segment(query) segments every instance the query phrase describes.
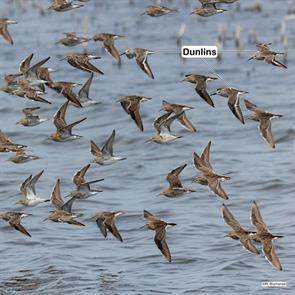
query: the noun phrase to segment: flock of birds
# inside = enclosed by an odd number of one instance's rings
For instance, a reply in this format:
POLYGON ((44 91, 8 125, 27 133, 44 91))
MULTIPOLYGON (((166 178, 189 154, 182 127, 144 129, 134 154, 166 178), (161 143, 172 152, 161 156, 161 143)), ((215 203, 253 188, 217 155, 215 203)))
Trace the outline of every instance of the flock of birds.
MULTIPOLYGON (((79 139, 82 136, 73 134, 73 127, 83 122, 86 117, 69 124, 65 118, 69 105, 79 108, 90 107, 96 103, 89 96, 90 87, 95 74, 103 75, 104 73, 89 61, 101 58, 86 52, 75 52, 65 55, 63 60, 68 62, 71 66, 91 74, 77 94, 73 89, 82 85, 74 82, 64 81, 53 81, 50 75, 53 70, 44 64, 49 61, 50 56, 32 65, 33 52, 20 63, 19 74, 7 74, 5 78, 6 84, 0 89, 10 95, 22 97, 30 101, 50 104, 52 103, 43 97, 46 87, 55 91, 66 99, 65 103, 55 113, 53 120, 56 129, 48 138, 54 141, 61 142, 79 139)), ((22 196, 16 203, 26 206, 35 206, 44 202, 51 202, 54 210, 50 212, 46 219, 56 222, 61 222, 81 226, 85 225, 76 219, 81 215, 72 211, 72 205, 76 200, 85 199, 101 191, 91 188, 91 184, 99 182, 104 179, 88 181, 84 177, 92 164, 88 164, 75 173, 73 179, 76 189, 67 195, 70 199, 65 202, 61 196, 60 180, 58 179, 52 191, 50 199, 43 199, 38 196, 35 187, 43 172, 27 177, 20 186, 22 196)), ((239 240, 244 248, 254 254, 261 254, 252 241, 261 243, 263 252, 266 258, 275 269, 283 270, 275 251, 273 240, 282 236, 272 235, 263 220, 257 203, 253 201, 250 215, 252 224, 256 229, 255 233, 244 229, 234 217, 228 208, 223 203, 222 212, 224 220, 232 229, 227 236, 239 240)), ((89 41, 100 41, 105 49, 119 65, 123 55, 130 59, 135 58, 137 65, 149 78, 154 79, 154 75, 148 63, 148 56, 156 52, 142 48, 128 48, 120 55, 113 41, 124 36, 107 33, 96 34, 93 38, 81 37, 72 31, 56 42, 71 47, 89 41)), ((196 132, 196 128, 192 125, 185 112, 194 108, 192 107, 163 100, 161 108, 164 113, 155 119, 154 123, 155 133, 148 140, 160 144, 164 144, 183 137, 171 133, 171 124, 177 120, 185 129, 191 132, 196 132)), ((196 74, 186 74, 183 80, 194 84, 197 95, 213 108, 215 106, 211 96, 217 95, 227 98, 230 111, 243 125, 245 121, 239 102, 241 97, 246 91, 228 87, 218 88, 215 93, 209 94, 207 90, 207 81, 215 80, 219 78, 196 74)), ((229 176, 216 174, 210 162, 210 154, 211 142, 209 142, 200 155, 195 152, 193 156, 194 166, 202 173, 194 177, 193 181, 209 187, 210 191, 224 200, 229 198, 221 186, 221 181, 230 180, 229 176)), ((144 227, 155 231, 154 241, 165 258, 171 263, 171 255, 166 240, 166 228, 177 224, 165 221, 144 209, 144 216, 147 220, 144 227)), ((246 118, 258 122, 262 136, 272 148, 276 148, 271 129, 271 119, 282 115, 270 113, 246 99, 245 108, 254 113, 246 118)), ((113 147, 116 131, 114 129, 101 149, 94 141, 90 141, 90 150, 93 157, 92 163, 103 165, 109 165, 127 158, 114 156, 113 147)), ((16 143, 0 130, 0 152, 11 152, 16 153, 8 159, 15 163, 24 163, 39 157, 27 154, 25 145, 16 143)), ((196 191, 183 185, 180 179, 180 174, 187 164, 175 168, 169 172, 166 178, 169 186, 159 194, 168 197, 179 197, 186 193, 191 193, 196 191)), ((140 113, 140 103, 152 99, 148 97, 133 95, 119 97, 118 101, 140 130, 144 130, 143 124, 140 113)), ((115 219, 124 213, 120 211, 98 212, 93 218, 105 238, 109 232, 122 242, 122 237, 116 226, 115 219)), ((277 56, 285 53, 273 51, 268 44, 258 43, 257 52, 248 59, 262 60, 276 67, 287 68, 284 64, 277 60, 277 56)), ((226 11, 219 8, 218 4, 230 4, 239 0, 199 0, 202 5, 191 13, 205 17, 226 11)), ((22 212, 15 211, 1 212, 0 217, 9 223, 14 228, 27 236, 31 236, 21 223, 21 219, 29 215, 22 212)), ((26 126, 35 126, 44 122, 47 118, 41 118, 36 112, 40 107, 33 106, 22 110, 25 116, 17 123, 26 126)), ((54 0, 52 5, 47 8, 58 12, 63 12, 83 7, 84 4, 65 0, 54 0)), ((178 10, 158 5, 147 7, 142 14, 154 17, 162 16, 178 10)), ((13 40, 7 28, 11 24, 17 23, 6 18, 0 18, 0 34, 9 44, 13 44, 13 40)), ((77 0, 77 2, 86 2, 89 0, 77 0)))

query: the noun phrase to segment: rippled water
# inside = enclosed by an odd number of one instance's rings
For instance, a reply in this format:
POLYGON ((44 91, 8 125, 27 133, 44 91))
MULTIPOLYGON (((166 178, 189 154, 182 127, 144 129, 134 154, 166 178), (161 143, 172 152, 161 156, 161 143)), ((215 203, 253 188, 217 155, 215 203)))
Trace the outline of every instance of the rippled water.
MULTIPOLYGON (((75 130, 84 137, 79 141, 64 143, 49 142, 46 138, 54 129, 52 120, 30 129, 15 124, 21 116, 21 109, 35 104, 0 92, 0 128, 15 140, 28 145, 31 153, 40 156, 40 160, 18 165, 9 162, 5 153, 0 153, 0 211, 19 209, 34 215, 22 221, 33 237, 28 238, 14 231, 1 220, 0 251, 1 255, 0 274, 0 294, 36 294, 40 295, 71 294, 251 294, 257 292, 264 294, 294 294, 294 171, 294 111, 295 71, 294 67, 295 35, 294 21, 288 25, 289 43, 288 71, 257 61, 246 61, 253 52, 245 51, 239 56, 234 52, 233 31, 237 24, 242 25, 241 39, 244 50, 256 49, 254 44, 248 44, 248 33, 255 28, 259 39, 264 42, 272 42, 275 49, 282 50, 280 39, 280 23, 288 8, 281 5, 283 1, 263 1, 263 13, 245 11, 254 1, 241 1, 241 11, 236 11, 236 5, 227 6, 229 12, 205 19, 189 15, 196 1, 169 1, 163 1, 164 5, 180 8, 179 13, 158 18, 139 17, 144 7, 153 2, 134 0, 131 6, 128 0, 101 1, 93 0, 75 12, 39 14, 39 9, 32 9, 31 1, 0 1, 1 15, 16 20, 20 23, 9 27, 16 44, 12 47, 1 41, 0 67, 1 75, 17 72, 19 61, 34 51, 36 61, 51 55, 49 66, 59 71, 53 74, 53 79, 83 82, 88 78, 88 74, 75 69, 59 59, 66 54, 83 48, 70 49, 54 44, 63 32, 74 31, 82 33, 88 28, 88 36, 101 32, 113 32, 127 37, 116 42, 120 52, 129 47, 140 47, 163 51, 150 57, 149 61, 155 75, 155 80, 151 80, 137 68, 134 60, 123 59, 122 67, 118 68, 98 43, 89 43, 86 49, 103 57, 96 65, 105 72, 105 76, 95 76, 91 91, 91 98, 102 101, 99 105, 82 110, 70 108, 67 117, 70 122, 85 116, 89 118, 75 130), (57 178, 61 178, 63 196, 73 189, 71 179, 75 171, 90 161, 89 140, 93 139, 101 146, 112 129, 116 129, 115 153, 129 159, 111 166, 92 166, 88 175, 89 179, 106 178, 101 185, 103 192, 85 201, 78 201, 73 207, 84 215, 79 220, 86 224, 85 228, 42 221, 52 208, 46 203, 34 208, 21 208, 14 204, 19 196, 19 184, 30 174, 45 170, 37 189, 41 196, 48 197, 57 178), (251 201, 255 199, 260 207, 264 219, 273 233, 282 234, 284 238, 275 243, 284 271, 276 272, 262 256, 255 256, 244 251, 236 241, 223 237, 229 229, 220 216, 222 200, 210 194, 208 188, 191 183, 190 178, 197 174, 192 161, 193 151, 199 152, 212 139, 211 157, 216 171, 222 173, 231 172, 232 180, 222 184, 230 198, 226 203, 243 226, 249 227, 249 210, 251 201), (179 82, 185 73, 212 74, 212 68, 223 78, 209 84, 209 92, 227 84, 250 92, 245 97, 257 104, 285 117, 273 121, 273 133, 278 142, 275 151, 268 147, 258 133, 256 123, 247 121, 243 127, 228 110, 226 100, 221 97, 214 97, 216 108, 211 108, 196 96, 192 85, 179 82), (146 142, 153 132, 152 121, 158 115, 162 98, 196 107, 187 114, 199 131, 194 134, 182 130, 177 124, 173 125, 174 132, 185 136, 180 140, 164 146, 146 142), (182 22, 188 26, 182 43, 192 45, 215 44, 217 27, 223 26, 226 36, 225 50, 222 62, 198 60, 182 61, 177 54, 176 35, 182 22), (140 229, 144 221, 142 214, 144 208, 178 225, 168 231, 167 239, 173 259, 171 264, 165 262, 153 241, 153 232, 140 229), (168 171, 184 163, 189 164, 182 174, 183 183, 197 189, 196 193, 176 200, 157 196, 161 189, 167 186, 165 176, 168 171), (111 235, 105 240, 90 217, 98 210, 123 210, 127 213, 118 219, 117 223, 125 242, 119 243, 111 235), (116 101, 118 95, 141 94, 154 99, 143 104, 141 110, 145 130, 142 134, 116 101), (286 281, 289 287, 280 290, 261 287, 261 281, 286 281)), ((41 115, 50 119, 64 100, 49 89, 46 96, 54 104, 41 106, 41 115)), ((34 1, 46 8, 51 1, 34 1)), ((242 110, 247 113, 242 102, 242 110)))

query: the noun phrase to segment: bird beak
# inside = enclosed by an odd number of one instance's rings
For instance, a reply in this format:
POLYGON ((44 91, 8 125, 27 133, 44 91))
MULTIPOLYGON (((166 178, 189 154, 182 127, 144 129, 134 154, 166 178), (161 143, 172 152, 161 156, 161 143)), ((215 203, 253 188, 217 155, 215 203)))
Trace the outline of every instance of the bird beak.
POLYGON ((217 95, 217 92, 213 93, 209 95, 211 96, 217 95))
POLYGON ((93 55, 88 55, 88 58, 91 59, 101 59, 101 57, 93 55))
POLYGON ((255 57, 251 57, 247 60, 249 61, 253 59, 255 57))
POLYGON ((119 55, 121 56, 127 54, 124 52, 119 55))

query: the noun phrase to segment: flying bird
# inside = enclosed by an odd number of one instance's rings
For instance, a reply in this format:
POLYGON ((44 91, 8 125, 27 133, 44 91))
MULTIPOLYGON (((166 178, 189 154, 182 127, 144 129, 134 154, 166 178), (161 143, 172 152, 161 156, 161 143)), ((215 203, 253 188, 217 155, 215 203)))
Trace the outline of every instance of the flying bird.
POLYGON ((245 100, 245 104, 247 109, 255 113, 247 118, 252 119, 250 120, 256 121, 260 123, 259 128, 262 136, 266 141, 272 148, 275 148, 275 144, 272 133, 271 128, 271 119, 273 118, 284 117, 281 115, 273 114, 268 112, 247 100, 245 100))
POLYGON ((219 197, 223 199, 228 199, 227 193, 225 192, 221 186, 220 182, 225 180, 229 180, 231 178, 223 175, 219 175, 215 173, 210 163, 210 154, 211 142, 209 142, 202 152, 201 156, 200 156, 196 153, 194 153, 194 164, 196 168, 197 169, 203 173, 199 176, 194 177, 192 180, 203 185, 207 185, 212 192, 219 197))
POLYGON ((155 52, 142 48, 133 48, 135 49, 130 48, 128 49, 126 49, 124 53, 120 54, 122 55, 126 55, 129 59, 135 58, 138 66, 152 79, 154 79, 154 76, 150 67, 148 63, 148 55, 150 54, 154 54, 155 52))
POLYGON ((213 80, 217 80, 217 78, 213 77, 196 74, 186 74, 184 79, 183 80, 191 83, 196 84, 196 85, 195 89, 199 96, 211 106, 214 107, 214 104, 210 96, 207 91, 207 81, 213 80))
POLYGON ((176 167, 176 168, 170 171, 166 177, 167 182, 168 180, 169 186, 159 194, 168 197, 172 197, 172 198, 181 196, 185 193, 188 193, 195 192, 195 190, 191 190, 193 189, 183 187, 183 186, 179 177, 180 174, 187 165, 188 164, 184 164, 184 165, 176 167))
POLYGON ((108 231, 117 239, 122 242, 124 242, 123 241, 122 237, 117 228, 115 222, 116 218, 121 215, 124 214, 122 211, 117 211, 113 212, 97 212, 93 218, 95 219, 98 227, 105 238, 107 237, 107 233, 108 231))
POLYGON ((275 252, 275 247, 273 241, 273 240, 284 237, 282 236, 276 235, 272 235, 269 231, 266 225, 263 220, 259 209, 257 204, 254 200, 252 203, 251 210, 251 221, 252 225, 256 228, 257 232, 256 234, 252 234, 252 238, 256 240, 257 241, 261 242, 263 248, 262 249, 264 255, 268 262, 276 269, 280 271, 282 270, 282 267, 280 261, 275 252))
POLYGON ((161 252, 163 256, 167 259, 168 263, 172 261, 170 251, 168 247, 168 245, 166 241, 166 228, 169 226, 176 226, 176 223, 173 223, 167 222, 154 215, 146 210, 144 210, 144 216, 147 220, 145 224, 144 223, 144 228, 152 230, 156 231, 155 232, 155 234, 154 241, 158 248, 161 252))
POLYGON ((129 96, 121 96, 119 97, 119 101, 122 107, 129 116, 133 119, 137 126, 142 132, 144 129, 139 110, 140 108, 140 103, 146 101, 150 100, 152 99, 144 96, 131 95, 129 96))

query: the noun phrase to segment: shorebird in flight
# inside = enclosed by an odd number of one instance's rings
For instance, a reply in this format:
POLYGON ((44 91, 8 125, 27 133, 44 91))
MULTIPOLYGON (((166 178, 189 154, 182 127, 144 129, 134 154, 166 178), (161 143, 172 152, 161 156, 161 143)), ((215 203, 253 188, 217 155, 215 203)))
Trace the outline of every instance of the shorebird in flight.
POLYGON ((213 80, 217 80, 217 78, 213 77, 196 74, 186 74, 184 79, 181 81, 186 81, 191 83, 196 84, 196 85, 195 89, 199 96, 211 106, 214 107, 214 104, 210 96, 207 91, 207 81, 213 80))
POLYGON ((260 254, 259 250, 254 245, 251 240, 251 234, 255 234, 255 232, 251 232, 244 229, 240 224, 234 217, 228 208, 223 204, 222 211, 222 215, 225 223, 229 225, 232 229, 226 236, 236 240, 239 240, 242 246, 248 251, 255 254, 260 254))
POLYGON ((32 236, 30 234, 21 223, 21 219, 30 215, 32 214, 27 214, 20 212, 13 211, 9 211, 7 212, 0 212, 0 218, 8 222, 10 226, 17 230, 18 231, 30 237, 32 236))
POLYGON ((184 165, 176 167, 176 168, 170 171, 166 177, 167 182, 168 180, 169 186, 159 194, 168 197, 172 197, 172 198, 181 196, 185 193, 188 193, 195 192, 195 190, 191 190, 193 189, 183 187, 183 186, 179 177, 180 174, 187 165, 188 164, 184 164, 184 165))
POLYGON ((97 212, 93 218, 95 219, 98 227, 105 238, 107 237, 107 231, 108 231, 117 239, 122 242, 124 242, 123 241, 122 237, 117 228, 115 222, 117 217, 118 217, 123 214, 125 214, 121 211, 116 211, 114 212, 97 212))
POLYGON ((269 46, 272 43, 267 44, 260 43, 256 44, 257 52, 251 57, 247 60, 253 60, 251 59, 259 60, 263 60, 270 64, 271 64, 278 67, 287 68, 287 66, 277 60, 276 61, 276 56, 279 55, 285 55, 285 53, 284 52, 280 52, 272 51, 269 46))
POLYGON ((168 245, 166 241, 166 228, 169 226, 176 226, 176 224, 174 223, 167 222, 154 215, 146 210, 144 210, 144 216, 147 220, 145 224, 144 223, 144 228, 152 230, 156 231, 155 232, 155 234, 154 241, 158 248, 161 252, 163 256, 167 259, 168 262, 171 262, 171 256, 170 251, 168 247, 168 245))
POLYGON ((150 100, 152 99, 144 96, 131 95, 129 96, 121 96, 119 97, 119 101, 122 107, 129 116, 133 119, 137 126, 142 132, 144 129, 139 110, 140 108, 140 103, 146 101, 150 100))
POLYGON ((25 179, 22 183, 20 187, 20 191, 22 195, 22 196, 16 203, 16 204, 20 204, 26 206, 35 206, 41 203, 50 201, 50 199, 46 199, 40 198, 36 192, 36 183, 38 182, 44 171, 43 169, 42 171, 33 177, 32 175, 31 175, 25 179))
POLYGON ((282 115, 274 114, 268 112, 254 104, 247 100, 245 100, 245 104, 247 109, 255 113, 247 118, 252 119, 250 120, 256 121, 260 123, 259 128, 262 136, 269 145, 273 148, 275 148, 275 144, 272 133, 271 128, 271 119, 274 118, 283 117, 282 115))
POLYGON ((94 158, 91 162, 102 165, 109 165, 115 163, 115 162, 124 160, 127 158, 123 158, 114 156, 113 149, 113 145, 115 138, 115 130, 113 130, 111 134, 107 140, 101 150, 94 141, 90 140, 91 145, 91 149, 90 151, 94 158))
POLYGON ((200 156, 196 153, 194 153, 194 164, 196 168, 197 169, 202 172, 202 174, 193 178, 193 182, 197 182, 203 185, 207 185, 212 192, 219 197, 224 199, 228 199, 228 197, 226 193, 221 186, 220 182, 225 180, 229 180, 231 178, 223 175, 219 175, 215 173, 210 163, 210 154, 211 142, 209 142, 202 152, 201 156, 200 156))
POLYGON ((284 237, 282 236, 276 235, 272 235, 269 231, 266 225, 263 220, 259 209, 256 202, 254 201, 252 202, 251 211, 251 221, 252 225, 256 228, 257 232, 251 235, 254 240, 261 242, 262 246, 262 251, 265 256, 265 257, 270 264, 276 269, 280 271, 282 270, 282 267, 280 261, 275 252, 275 247, 273 241, 273 240, 284 237))
POLYGON ((150 67, 148 63, 148 56, 149 54, 153 54, 156 52, 141 48, 128 48, 130 49, 126 49, 124 53, 120 54, 122 55, 126 55, 126 57, 130 59, 135 58, 138 66, 140 67, 142 71, 143 71, 152 79, 154 79, 154 76, 150 67))
POLYGON ((59 109, 55 114, 54 117, 54 122, 53 122, 56 128, 56 132, 51 134, 49 137, 49 139, 54 141, 61 142, 72 140, 75 140, 80 138, 83 136, 78 135, 74 135, 72 132, 72 128, 87 119, 86 117, 75 122, 70 124, 67 124, 65 120, 65 115, 70 101, 66 101, 59 109))

